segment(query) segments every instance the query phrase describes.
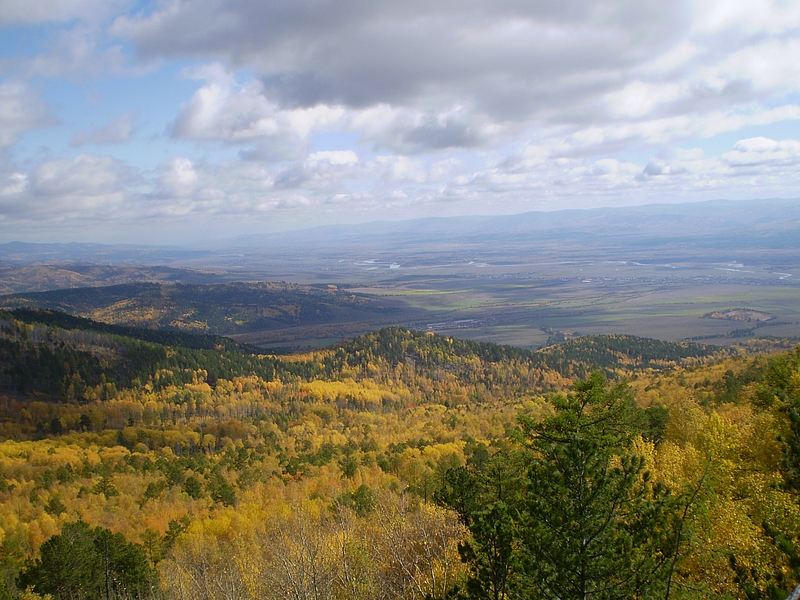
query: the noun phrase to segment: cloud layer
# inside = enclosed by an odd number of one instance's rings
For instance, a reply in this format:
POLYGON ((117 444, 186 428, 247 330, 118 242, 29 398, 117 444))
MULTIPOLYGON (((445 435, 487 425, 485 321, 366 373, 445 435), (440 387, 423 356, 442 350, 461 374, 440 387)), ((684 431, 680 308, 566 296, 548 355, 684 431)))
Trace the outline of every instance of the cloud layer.
POLYGON ((344 105, 357 108, 386 104, 432 109, 465 103, 500 120, 528 119, 531 115, 562 113, 602 90, 612 88, 623 73, 667 47, 687 24, 680 4, 659 0, 645 2, 568 0, 559 3, 506 1, 449 1, 398 3, 385 0, 366 2, 356 0, 283 3, 203 0, 196 2, 173 2, 150 12, 117 19, 112 30, 135 43, 142 56, 189 56, 222 58, 235 67, 245 66, 256 69, 264 84, 283 106, 344 105))
POLYGON ((525 210, 729 197, 800 196, 797 165, 800 149, 800 5, 774 0, 567 0, 559 3, 510 0, 363 1, 253 2, 246 0, 169 0, 139 3, 51 0, 9 1, 0 8, 0 27, 13 34, 26 26, 55 32, 29 48, 0 44, 5 59, 0 74, 0 216, 6 222, 90 222, 93 217, 130 223, 178 220, 209 230, 244 219, 251 228, 276 228, 323 222, 407 217, 426 214, 508 213, 525 210), (95 88, 105 90, 104 117, 92 117, 92 103, 46 95, 51 81, 89 99, 95 88), (119 98, 114 85, 134 91, 119 98))

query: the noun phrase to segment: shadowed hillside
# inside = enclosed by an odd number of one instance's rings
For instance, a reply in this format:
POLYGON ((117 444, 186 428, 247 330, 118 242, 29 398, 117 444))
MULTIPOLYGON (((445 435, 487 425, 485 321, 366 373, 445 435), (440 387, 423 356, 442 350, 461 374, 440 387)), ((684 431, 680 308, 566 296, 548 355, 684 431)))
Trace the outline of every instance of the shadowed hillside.
POLYGON ((55 310, 114 324, 222 335, 360 320, 394 311, 368 297, 340 290, 333 286, 304 286, 280 282, 264 283, 245 283, 240 282, 211 285, 142 283, 100 287, 68 289, 4 296, 0 302, 6 308, 28 307, 55 310))

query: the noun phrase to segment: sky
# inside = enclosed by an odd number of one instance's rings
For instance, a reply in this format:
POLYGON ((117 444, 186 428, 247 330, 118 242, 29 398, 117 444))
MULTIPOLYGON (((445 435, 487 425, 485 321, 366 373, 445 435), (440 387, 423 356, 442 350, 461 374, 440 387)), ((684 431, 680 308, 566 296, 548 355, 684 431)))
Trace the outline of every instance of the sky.
POLYGON ((143 0, 1 0, 0 5, 0 240, 201 245, 214 240, 321 225, 435 216, 509 214, 531 211, 725 199, 800 198, 800 3, 796 0, 143 0))

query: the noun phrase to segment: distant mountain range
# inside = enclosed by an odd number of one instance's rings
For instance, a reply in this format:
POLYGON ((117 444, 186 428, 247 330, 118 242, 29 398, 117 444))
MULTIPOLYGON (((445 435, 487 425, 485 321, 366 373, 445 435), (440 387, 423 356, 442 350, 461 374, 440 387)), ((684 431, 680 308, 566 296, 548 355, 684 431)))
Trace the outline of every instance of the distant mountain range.
POLYGON ((460 247, 480 247, 490 245, 570 243, 584 246, 618 244, 655 246, 672 243, 691 243, 699 247, 763 248, 800 248, 800 199, 771 199, 754 201, 718 201, 526 213, 514 215, 428 218, 405 221, 383 221, 350 225, 334 225, 269 234, 244 236, 216 244, 212 247, 191 249, 169 246, 110 245, 78 243, 56 244, 38 244, 18 242, 0 244, 0 261, 16 265, 37 263, 54 264, 72 263, 114 265, 167 265, 234 264, 241 258, 263 250, 272 253, 292 253, 330 249, 370 249, 409 250, 423 248, 433 252, 460 247))
POLYGON ((472 216, 431 218, 394 222, 386 221, 352 225, 334 225, 267 235, 247 235, 226 243, 226 247, 285 247, 301 244, 305 246, 360 246, 378 243, 388 246, 463 244, 480 244, 490 240, 506 243, 533 242, 548 240, 593 241, 623 238, 627 243, 659 244, 671 240, 693 239, 715 245, 720 243, 770 245, 800 247, 800 199, 772 199, 755 201, 716 201, 674 204, 656 204, 628 207, 535 212, 500 216, 472 216))
MULTIPOLYGON (((200 284, 227 282, 230 278, 218 273, 190 269, 161 266, 139 266, 123 264, 99 264, 61 263, 48 264, 37 261, 29 264, 15 264, 8 262, 0 262, 0 294, 13 293, 35 292, 58 289, 113 285, 134 282, 200 284)), ((36 248, 31 251, 36 255, 36 248)))
POLYGON ((208 251, 181 248, 174 246, 114 245, 75 242, 65 243, 31 243, 15 241, 0 245, 0 261, 18 265, 38 262, 47 263, 60 263, 69 262, 73 263, 112 264, 164 264, 177 261, 194 259, 208 254, 208 251))

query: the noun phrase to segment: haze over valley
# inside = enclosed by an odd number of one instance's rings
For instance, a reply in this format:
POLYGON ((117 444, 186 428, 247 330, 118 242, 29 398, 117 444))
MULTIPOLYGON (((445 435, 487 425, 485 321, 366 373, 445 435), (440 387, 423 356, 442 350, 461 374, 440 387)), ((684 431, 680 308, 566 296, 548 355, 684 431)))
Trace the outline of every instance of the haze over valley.
POLYGON ((49 308, 113 323, 214 333, 268 348, 287 350, 318 347, 387 325, 398 325, 467 338, 534 348, 562 339, 591 334, 629 334, 668 340, 696 339, 721 344, 748 337, 791 337, 800 335, 798 304, 800 252, 800 202, 772 200, 704 203, 520 214, 512 217, 459 217, 318 228, 257 237, 249 236, 206 247, 147 247, 70 244, 7 244, 0 246, 3 291, 16 294, 0 301, 6 307, 23 306, 49 308), (271 318, 296 301, 300 305, 309 300, 320 305, 313 311, 299 311, 291 318, 271 318), (274 296, 257 282, 290 282, 299 286, 281 286, 294 300, 274 296), (766 317, 724 316, 733 309, 747 309, 766 317), (253 282, 250 286, 230 287, 236 281, 253 282), (60 288, 100 287, 59 292, 60 288))

